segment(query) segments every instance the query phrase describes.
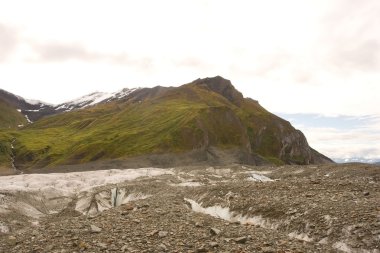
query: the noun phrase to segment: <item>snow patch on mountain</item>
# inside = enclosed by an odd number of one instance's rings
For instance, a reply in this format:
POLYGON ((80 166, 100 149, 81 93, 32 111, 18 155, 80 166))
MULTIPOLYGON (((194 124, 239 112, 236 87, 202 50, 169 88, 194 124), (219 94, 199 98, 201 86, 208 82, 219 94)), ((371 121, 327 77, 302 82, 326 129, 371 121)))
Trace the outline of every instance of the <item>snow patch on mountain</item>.
POLYGON ((28 103, 32 105, 41 105, 41 107, 44 105, 51 105, 53 104, 49 104, 45 102, 39 100, 29 99, 25 99, 21 97, 18 96, 19 99, 23 100, 28 103))
POLYGON ((129 95, 133 92, 137 90, 139 88, 127 89, 129 88, 125 88, 119 91, 110 93, 102 92, 94 92, 84 96, 78 98, 58 105, 55 109, 57 110, 70 111, 74 109, 80 109, 95 105, 102 102, 109 102, 113 100, 121 99, 129 95))
POLYGON ((28 123, 34 123, 29 119, 28 115, 24 115, 28 123))
POLYGON ((96 92, 89 94, 70 101, 64 103, 57 106, 56 108, 57 110, 61 109, 65 109, 65 111, 69 111, 73 109, 80 108, 84 108, 98 103, 112 96, 112 93, 96 92))

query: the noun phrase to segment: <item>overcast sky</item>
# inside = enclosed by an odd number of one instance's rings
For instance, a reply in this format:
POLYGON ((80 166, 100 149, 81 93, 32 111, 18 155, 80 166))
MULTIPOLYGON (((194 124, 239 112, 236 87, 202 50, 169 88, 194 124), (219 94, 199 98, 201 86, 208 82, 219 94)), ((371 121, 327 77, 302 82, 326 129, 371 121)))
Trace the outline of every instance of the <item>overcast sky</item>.
MULTIPOLYGON (((32 1, 0 0, 0 88, 30 99, 37 99, 52 103, 60 103, 94 91, 114 91, 127 87, 166 85, 179 85, 201 77, 220 75, 230 80, 244 95, 258 100, 266 108, 275 113, 321 115, 329 118, 350 117, 377 117, 380 113, 380 0, 285 0, 209 1, 205 0, 179 1, 114 0, 102 1, 67 0, 63 1, 36 0, 32 1)), ((376 155, 380 156, 380 147, 375 145, 376 155)), ((314 137, 324 132, 319 128, 314 137)), ((318 142, 313 141, 314 146, 321 148, 318 142)), ((374 137, 379 137, 380 129, 374 137)))

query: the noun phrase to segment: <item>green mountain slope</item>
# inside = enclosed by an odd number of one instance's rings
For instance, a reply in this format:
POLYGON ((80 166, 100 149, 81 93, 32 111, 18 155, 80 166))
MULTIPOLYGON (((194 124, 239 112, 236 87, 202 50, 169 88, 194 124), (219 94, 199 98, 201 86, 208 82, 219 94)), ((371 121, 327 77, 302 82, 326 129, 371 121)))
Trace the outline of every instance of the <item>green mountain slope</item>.
POLYGON ((20 113, 17 109, 13 107, 4 101, 0 100, 0 128, 18 128, 16 127, 22 124, 24 124, 23 125, 27 123, 27 121, 24 115, 20 113))
POLYGON ((8 132, 15 139, 14 146, 14 153, 17 167, 23 169, 31 167, 41 167, 65 164, 75 164, 107 159, 126 158, 149 154, 177 154, 195 150, 209 152, 213 149, 223 150, 238 149, 241 154, 247 154, 239 161, 253 164, 266 161, 277 163, 292 163, 303 164, 329 162, 330 160, 311 149, 302 133, 296 130, 287 122, 268 112, 253 100, 244 98, 232 85, 229 81, 219 77, 198 80, 176 88, 159 87, 139 90, 126 100, 102 104, 89 108, 43 118, 21 130, 8 132))

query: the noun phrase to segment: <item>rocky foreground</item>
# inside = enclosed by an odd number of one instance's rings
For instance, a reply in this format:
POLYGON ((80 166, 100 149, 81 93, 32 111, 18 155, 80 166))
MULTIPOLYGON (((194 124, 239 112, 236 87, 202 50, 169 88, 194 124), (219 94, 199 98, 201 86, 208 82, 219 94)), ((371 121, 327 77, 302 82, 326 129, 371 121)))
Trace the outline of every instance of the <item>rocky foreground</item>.
MULTIPOLYGON (((72 185, 55 175, 51 184, 48 176, 43 176, 40 184, 29 183, 27 175, 0 178, 0 252, 268 252, 380 252, 380 166, 352 164, 342 165, 263 167, 249 167, 238 165, 227 167, 195 167, 147 170, 130 178, 109 173, 116 180, 105 180, 100 183, 91 177, 91 172, 82 178, 75 177, 78 182, 72 185), (14 181, 22 180, 17 186, 9 183, 14 181), (80 183, 92 182, 85 187, 80 183)), ((134 174, 136 170, 125 170, 124 174, 134 174)))

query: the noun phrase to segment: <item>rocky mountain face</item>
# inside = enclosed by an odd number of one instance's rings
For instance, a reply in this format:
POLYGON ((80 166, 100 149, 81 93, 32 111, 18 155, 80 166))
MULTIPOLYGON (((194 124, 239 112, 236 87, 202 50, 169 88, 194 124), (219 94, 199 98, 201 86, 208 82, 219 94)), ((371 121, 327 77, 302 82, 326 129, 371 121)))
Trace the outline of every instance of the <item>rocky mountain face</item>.
MULTIPOLYGON (((28 100, 21 97, 8 92, 4 90, 0 89, 0 102, 4 103, 13 108, 13 111, 17 111, 21 113, 26 118, 27 122, 33 122, 45 116, 50 115, 56 113, 54 106, 40 101, 32 100, 28 100)), ((24 122, 20 120, 20 124, 24 124, 24 122)))
POLYGON ((254 164, 306 164, 331 163, 331 160, 311 148, 302 132, 293 128, 290 123, 265 110, 256 100, 245 98, 237 91, 229 80, 218 77, 199 79, 178 87, 160 87, 136 89, 127 89, 114 93, 94 93, 60 105, 54 106, 38 102, 34 103, 3 91, 0 99, 23 113, 32 123, 18 130, 0 130, 3 149, 0 159, 4 163, 4 157, 9 157, 11 142, 15 166, 21 170, 71 164, 77 164, 122 159, 126 166, 138 166, 149 161, 149 165, 169 166, 176 164, 210 163, 215 164, 237 163, 254 164))

